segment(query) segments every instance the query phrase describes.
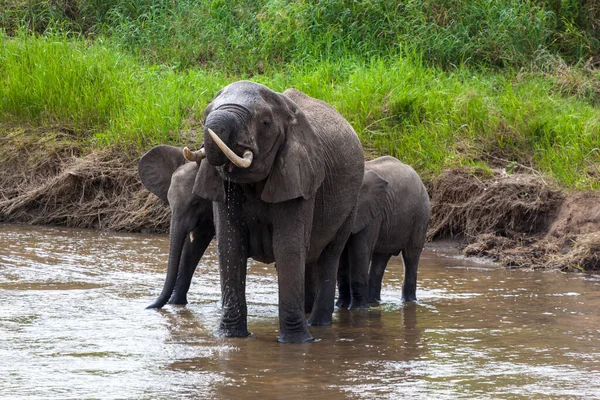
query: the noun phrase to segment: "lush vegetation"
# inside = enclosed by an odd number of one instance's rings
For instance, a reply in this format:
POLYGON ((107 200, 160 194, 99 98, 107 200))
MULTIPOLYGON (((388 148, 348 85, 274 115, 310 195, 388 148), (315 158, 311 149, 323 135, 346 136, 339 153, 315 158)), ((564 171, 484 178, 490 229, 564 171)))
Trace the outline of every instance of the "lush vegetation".
POLYGON ((599 59, 600 5, 590 1, 439 0, 302 2, 277 0, 265 1, 51 0, 35 1, 5 0, 4 11, 0 15, 0 114, 0 135, 16 126, 36 126, 62 130, 93 146, 120 145, 142 150, 156 143, 184 143, 199 130, 203 108, 219 88, 236 79, 253 79, 279 91, 292 86, 331 103, 350 120, 371 154, 392 154, 431 176, 452 165, 503 165, 510 170, 521 165, 549 174, 568 188, 600 188, 600 72, 595 67, 599 59))
POLYGON ((351 54, 367 61, 372 57, 392 58, 404 51, 420 53, 428 64, 439 65, 445 68, 462 65, 477 66, 529 66, 542 52, 558 53, 570 63, 600 55, 600 3, 596 0, 402 0, 372 0, 364 1, 342 0, 312 1, 273 0, 4 0, 6 12, 0 14, 0 23, 11 36, 21 27, 40 34, 59 31, 95 37, 110 37, 111 43, 150 62, 185 67, 206 66, 235 73, 255 74, 273 71, 288 63, 321 60, 336 60, 351 54))

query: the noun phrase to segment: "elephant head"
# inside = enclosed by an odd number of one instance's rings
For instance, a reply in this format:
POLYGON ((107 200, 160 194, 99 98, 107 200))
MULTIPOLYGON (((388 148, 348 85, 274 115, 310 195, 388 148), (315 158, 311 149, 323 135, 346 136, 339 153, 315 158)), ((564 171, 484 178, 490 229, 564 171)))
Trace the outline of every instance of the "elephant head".
POLYGON ((352 230, 353 235, 364 229, 369 223, 377 218, 381 214, 385 200, 386 193, 388 186, 388 182, 375 172, 371 170, 365 170, 362 183, 359 194, 358 201, 358 206, 352 230))
POLYGON ((240 81, 223 88, 206 108, 205 117, 204 148, 197 153, 185 152, 187 158, 196 162, 205 157, 208 162, 202 162, 197 177, 193 191, 202 198, 221 202, 225 201, 225 191, 224 182, 229 181, 237 183, 260 183, 261 187, 260 195, 262 200, 268 203, 276 203, 302 197, 308 199, 313 197, 324 178, 324 162, 321 156, 322 148, 313 127, 304 114, 291 99, 262 85, 247 81, 240 81))
POLYGON ((172 146, 160 145, 149 150, 140 160, 138 167, 139 174, 143 185, 162 200, 168 203, 172 212, 170 228, 170 242, 167 277, 162 292, 155 302, 147 308, 161 308, 171 297, 171 302, 175 304, 185 304, 187 291, 195 268, 206 247, 214 235, 214 229, 212 203, 193 194, 191 189, 199 167, 198 163, 186 163, 181 149, 172 146), (194 235, 203 236, 194 238, 194 235))

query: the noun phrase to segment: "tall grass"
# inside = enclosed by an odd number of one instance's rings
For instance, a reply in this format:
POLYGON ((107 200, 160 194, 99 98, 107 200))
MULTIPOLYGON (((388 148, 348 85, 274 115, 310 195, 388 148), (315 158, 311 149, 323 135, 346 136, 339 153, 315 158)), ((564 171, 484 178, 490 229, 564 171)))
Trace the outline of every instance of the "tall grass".
POLYGON ((276 0, 180 0, 176 1, 142 0, 38 0, 32 1, 6 0, 6 12, 0 14, 0 25, 11 34, 22 26, 35 33, 60 32, 109 37, 113 43, 151 63, 162 63, 185 68, 201 66, 236 74, 256 75, 278 70, 290 62, 308 61, 315 62, 351 56, 367 61, 372 57, 393 58, 407 50, 421 53, 426 63, 447 68, 463 65, 482 67, 528 67, 539 51, 552 51, 574 63, 600 54, 600 27, 597 0, 568 1, 564 0, 439 0, 435 1, 417 0, 394 1, 390 0, 352 1, 348 0, 308 1, 276 0))
POLYGON ((104 144, 113 143, 133 142, 139 145, 169 141, 184 127, 183 121, 193 115, 197 108, 203 108, 210 98, 226 81, 224 77, 216 73, 195 72, 177 73, 165 66, 142 66, 131 57, 114 50, 99 42, 90 43, 83 40, 71 40, 61 34, 36 38, 25 34, 12 40, 0 35, 0 113, 4 122, 50 126, 73 132, 82 139, 95 138, 104 144))
POLYGON ((0 105, 3 112, 11 115, 12 120, 42 124, 60 123, 68 129, 87 130, 101 129, 114 120, 116 112, 121 109, 126 101, 128 87, 135 87, 132 77, 133 62, 117 53, 107 51, 100 43, 88 48, 83 41, 70 42, 60 35, 37 40, 32 37, 19 40, 2 40, 0 55, 0 72, 3 82, 1 90, 3 100, 0 105))
MULTIPOLYGON (((251 78, 279 91, 292 86, 332 104, 352 123, 371 155, 392 154, 414 166, 422 174, 433 175, 450 166, 467 165, 498 165, 510 168, 516 162, 545 172, 569 188, 600 188, 600 109, 587 99, 564 95, 551 75, 507 72, 491 74, 460 67, 451 72, 427 66, 419 54, 406 51, 395 58, 372 58, 369 63, 357 56, 307 63, 289 63, 278 72, 255 76, 251 78)), ((38 37, 23 34, 13 38, 0 35, 0 123, 7 124, 19 123, 68 129, 82 141, 98 146, 117 145, 143 150, 158 143, 184 144, 198 131, 203 108, 221 87, 244 76, 222 74, 201 69, 180 70, 163 66, 149 66, 101 41, 89 41, 57 35, 38 37)))

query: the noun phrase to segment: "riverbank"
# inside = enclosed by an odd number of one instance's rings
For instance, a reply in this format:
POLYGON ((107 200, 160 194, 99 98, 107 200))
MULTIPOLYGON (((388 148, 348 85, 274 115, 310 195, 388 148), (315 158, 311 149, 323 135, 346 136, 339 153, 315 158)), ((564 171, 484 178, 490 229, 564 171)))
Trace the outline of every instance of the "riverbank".
MULTIPOLYGON (((428 233, 431 240, 454 238, 461 244, 461 251, 468 256, 487 257, 509 268, 548 269, 566 271, 600 271, 600 191, 567 191, 540 175, 516 166, 516 171, 467 167, 448 169, 426 183, 432 202, 432 216, 428 233)), ((134 149, 128 151, 115 147, 94 150, 83 147, 66 132, 47 132, 36 136, 31 129, 16 128, 1 139, 0 170, 0 222, 42 225, 54 225, 115 231, 167 233, 171 214, 168 206, 146 190, 138 179, 137 164, 142 153, 134 149)))
POLYGON ((482 170, 464 168, 444 171, 428 188, 432 199, 432 217, 429 229, 429 240, 456 236, 461 242, 461 250, 464 255, 489 258, 508 268, 539 269, 569 271, 600 271, 600 191, 566 191, 542 176, 528 171, 509 174, 505 169, 494 169, 491 175, 482 170))

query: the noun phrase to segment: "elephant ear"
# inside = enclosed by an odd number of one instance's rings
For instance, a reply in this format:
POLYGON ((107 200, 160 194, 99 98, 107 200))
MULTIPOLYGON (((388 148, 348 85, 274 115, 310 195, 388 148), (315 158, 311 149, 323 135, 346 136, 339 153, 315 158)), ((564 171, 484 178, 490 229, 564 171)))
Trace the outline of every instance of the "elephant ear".
POLYGON ((224 180, 219 175, 215 167, 213 166, 206 159, 201 162, 200 167, 196 176, 193 189, 194 194, 200 197, 211 201, 224 202, 226 201, 225 184, 224 180))
POLYGON ((142 184, 147 189, 165 202, 168 202, 167 195, 171 182, 171 178, 173 174, 181 165, 185 164, 185 159, 182 153, 182 149, 176 147, 165 145, 159 145, 151 149, 141 157, 138 166, 138 170, 142 184))
POLYGON ((368 224, 380 215, 384 207, 385 198, 388 182, 371 170, 366 170, 363 179, 359 194, 357 211, 352 230, 353 234, 357 233, 364 229, 368 224))
POLYGON ((284 95, 277 94, 284 102, 289 114, 289 118, 284 141, 279 150, 261 195, 262 200, 269 203, 278 203, 297 198, 312 199, 325 178, 325 168, 321 141, 304 113, 292 100, 284 95))

